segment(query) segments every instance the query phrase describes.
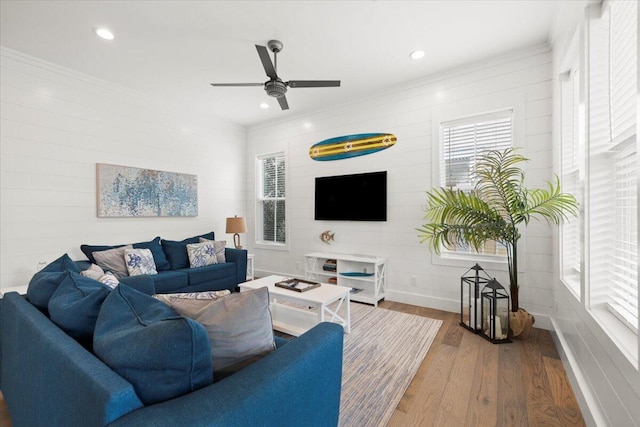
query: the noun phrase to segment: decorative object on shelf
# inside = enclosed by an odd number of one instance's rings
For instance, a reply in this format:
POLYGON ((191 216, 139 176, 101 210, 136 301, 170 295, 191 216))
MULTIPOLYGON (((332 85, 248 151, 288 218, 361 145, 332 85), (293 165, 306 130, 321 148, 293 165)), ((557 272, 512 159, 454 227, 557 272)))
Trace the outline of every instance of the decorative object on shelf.
POLYGON ((339 273, 343 276, 350 277, 369 277, 374 275, 374 273, 369 273, 365 271, 363 272, 343 272, 339 273))
POLYGON ((481 292, 481 297, 482 301, 481 308, 481 314, 482 324, 481 335, 494 344, 509 343, 512 341, 508 338, 509 332, 509 296, 505 288, 495 279, 490 279, 481 292))
POLYGON ((386 149, 392 146, 396 143, 397 139, 395 135, 386 133, 363 133, 336 137, 324 140, 313 145, 309 150, 309 155, 313 160, 320 161, 332 161, 370 154, 386 149))
POLYGON ((323 265, 322 267, 323 271, 336 272, 337 270, 337 260, 333 259, 327 259, 323 265))
POLYGON ((319 237, 322 242, 326 244, 331 244, 331 241, 335 241, 334 236, 335 236, 335 232, 331 232, 331 230, 327 230, 323 232, 322 232, 319 237))
POLYGON ((275 283, 275 286, 297 292, 305 292, 310 290, 321 286, 320 283, 305 280, 301 279, 289 278, 275 283))
MULTIPOLYGON (((524 186, 525 172, 516 165, 529 159, 517 154, 513 147, 500 151, 493 150, 478 158, 476 169, 477 182, 473 192, 443 187, 427 192, 427 206, 425 219, 432 221, 418 229, 421 243, 427 241, 431 249, 439 254, 443 246, 468 245, 479 251, 485 243, 494 241, 501 244, 506 248, 510 282, 511 312, 509 316, 513 319, 516 313, 521 310, 519 306, 517 256, 517 244, 521 236, 517 226, 521 224, 527 225, 532 217, 544 218, 549 224, 559 224, 578 213, 578 204, 574 196, 560 191, 559 177, 555 182, 548 182, 548 189, 529 189, 524 186)), ((512 329, 511 337, 518 336, 512 329)), ((534 318, 523 316, 526 321, 534 318)))
POLYGON ((480 298, 480 291, 481 287, 487 284, 492 279, 477 263, 461 276, 461 300, 460 325, 475 333, 479 333, 481 329, 480 321, 481 317, 480 298))
POLYGON ((240 244, 240 238, 239 233, 247 233, 247 227, 246 222, 244 217, 240 217, 236 216, 227 218, 226 221, 226 234, 234 234, 234 244, 236 249, 242 249, 242 246, 240 244))
POLYGON ((168 172, 124 166, 97 163, 96 168, 97 194, 97 217, 194 217, 198 215, 197 176, 193 175, 168 172))

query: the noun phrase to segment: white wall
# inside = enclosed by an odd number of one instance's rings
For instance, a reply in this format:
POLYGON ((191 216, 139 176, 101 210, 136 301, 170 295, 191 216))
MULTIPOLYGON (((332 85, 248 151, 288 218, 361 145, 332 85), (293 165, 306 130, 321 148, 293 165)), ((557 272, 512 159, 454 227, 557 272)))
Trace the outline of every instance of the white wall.
MULTIPOLYGON (((547 47, 539 46, 507 56, 455 70, 365 100, 286 120, 253 126, 248 129, 247 163, 247 183, 255 183, 254 161, 257 155, 284 150, 288 157, 287 217, 290 245, 287 251, 268 250, 254 247, 255 188, 248 184, 247 212, 251 231, 246 237, 259 273, 303 274, 304 254, 317 250, 376 255, 388 258, 388 299, 454 311, 459 310, 459 279, 474 262, 467 261, 454 266, 444 266, 434 263, 430 251, 419 243, 416 230, 422 223, 425 192, 433 187, 433 145, 436 141, 439 120, 510 106, 517 107, 515 122, 516 146, 523 147, 521 153, 532 159, 526 167, 528 184, 538 186, 552 178, 551 169, 551 55, 547 47), (388 170, 388 222, 373 223, 314 221, 314 177, 388 170), (393 132, 398 138, 396 145, 379 153, 340 161, 320 162, 309 159, 308 150, 312 144, 331 137, 368 132, 393 132), (335 232, 335 242, 328 246, 317 238, 327 228, 335 232), (412 274, 417 277, 417 286, 409 285, 412 274)), ((539 316, 537 325, 547 327, 553 304, 552 279, 552 232, 545 224, 534 221, 524 234, 520 255, 521 282, 520 305, 539 316)), ((504 264, 501 270, 489 270, 508 288, 508 278, 504 264)), ((295 90, 289 93, 290 105, 295 105, 295 90)))
POLYGON ((78 247, 83 243, 111 244, 149 240, 159 235, 171 239, 180 239, 212 230, 224 238, 225 217, 245 213, 245 132, 243 128, 219 121, 212 117, 200 117, 174 112, 171 108, 127 89, 7 49, 1 48, 1 95, 0 240, 0 287, 5 288, 27 284, 39 261, 52 261, 67 251, 73 259, 85 259, 78 247), (96 218, 96 163, 106 163, 198 175, 198 217, 186 218, 96 218))
MULTIPOLYGON (((618 348, 616 342, 618 337, 606 332, 587 308, 588 304, 580 301, 567 288, 556 273, 553 280, 556 308, 552 315, 555 342, 561 353, 565 368, 570 378, 584 417, 588 425, 609 426, 640 426, 640 370, 618 348)), ((585 4, 565 4, 563 25, 558 26, 553 37, 553 68, 554 118, 553 123, 554 147, 553 158, 555 170, 559 171, 560 157, 560 85, 559 74, 567 70, 564 60, 574 33, 585 17, 585 4)), ((620 336, 631 333, 621 325, 620 336)), ((556 236, 554 247, 560 246, 556 236)))

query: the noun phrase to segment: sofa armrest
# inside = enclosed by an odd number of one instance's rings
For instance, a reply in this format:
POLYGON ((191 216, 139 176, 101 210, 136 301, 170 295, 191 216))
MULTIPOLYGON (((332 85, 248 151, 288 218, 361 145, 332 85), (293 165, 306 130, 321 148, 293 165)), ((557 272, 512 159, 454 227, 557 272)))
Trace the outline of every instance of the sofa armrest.
POLYGON ((226 247, 225 250, 225 257, 227 262, 236 263, 236 285, 242 283, 246 281, 247 263, 247 250, 243 249, 238 249, 226 247))
POLYGON ((227 427, 264 426, 303 426, 319 427, 336 426, 338 422, 342 373, 343 337, 343 327, 333 323, 322 323, 241 371, 219 382, 179 398, 133 411, 112 423, 111 427, 136 426, 176 426, 186 427, 221 426, 227 427))

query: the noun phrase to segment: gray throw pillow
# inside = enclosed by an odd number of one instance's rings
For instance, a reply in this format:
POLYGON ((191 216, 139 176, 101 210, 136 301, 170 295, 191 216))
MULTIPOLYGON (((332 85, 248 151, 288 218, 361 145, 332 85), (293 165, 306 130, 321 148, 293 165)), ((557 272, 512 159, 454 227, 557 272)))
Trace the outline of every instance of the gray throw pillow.
POLYGON ((248 364, 267 354, 275 349, 273 330, 269 301, 268 289, 264 287, 255 290, 239 293, 234 293, 225 297, 213 300, 202 300, 178 298, 171 300, 169 304, 175 311, 198 322, 204 326, 207 331, 211 345, 211 353, 215 381, 240 370, 248 364))
POLYGON ((125 249, 132 249, 132 244, 120 247, 103 251, 97 251, 92 253, 97 263, 103 270, 112 272, 115 276, 119 278, 128 276, 128 272, 125 260, 125 249))

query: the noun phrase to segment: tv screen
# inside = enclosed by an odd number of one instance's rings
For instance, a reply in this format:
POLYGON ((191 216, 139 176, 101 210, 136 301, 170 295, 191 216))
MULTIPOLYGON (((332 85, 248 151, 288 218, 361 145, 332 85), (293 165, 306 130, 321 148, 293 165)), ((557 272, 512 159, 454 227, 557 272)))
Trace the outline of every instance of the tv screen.
POLYGON ((387 221, 387 171, 376 172, 348 175, 321 177, 317 177, 315 183, 315 220, 323 220, 366 221, 387 221))

